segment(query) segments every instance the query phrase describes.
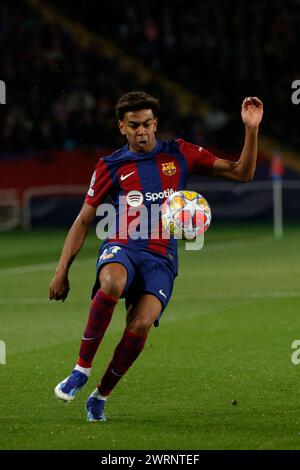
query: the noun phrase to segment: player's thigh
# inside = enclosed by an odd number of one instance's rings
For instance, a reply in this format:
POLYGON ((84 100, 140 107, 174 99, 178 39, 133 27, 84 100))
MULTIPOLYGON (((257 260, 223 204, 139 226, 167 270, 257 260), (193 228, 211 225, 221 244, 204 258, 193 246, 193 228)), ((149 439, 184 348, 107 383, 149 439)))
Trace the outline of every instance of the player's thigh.
POLYGON ((135 302, 128 305, 126 321, 127 325, 127 329, 137 334, 142 334, 147 333, 156 320, 159 316, 163 307, 161 301, 155 296, 151 294, 146 293, 141 295, 135 302))
POLYGON ((135 266, 126 247, 116 245, 112 244, 112 245, 107 244, 102 247, 99 253, 96 269, 97 269, 97 274, 95 283, 93 287, 92 298, 94 297, 100 287, 106 294, 119 298, 124 296, 130 287, 135 276, 135 266))
POLYGON ((127 282, 127 269, 123 264, 119 263, 115 263, 110 263, 104 264, 101 268, 99 272, 99 280, 101 288, 104 292, 115 297, 120 298, 126 286, 127 282))

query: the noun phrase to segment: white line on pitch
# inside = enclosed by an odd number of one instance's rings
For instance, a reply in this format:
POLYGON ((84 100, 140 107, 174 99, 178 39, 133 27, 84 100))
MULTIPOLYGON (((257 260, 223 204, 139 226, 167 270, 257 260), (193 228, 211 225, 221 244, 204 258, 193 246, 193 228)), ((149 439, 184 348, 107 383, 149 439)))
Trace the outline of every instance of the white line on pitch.
MULTIPOLYGON (((51 271, 55 269, 58 264, 53 262, 51 263, 47 263, 21 266, 9 268, 4 268, 0 269, 0 276, 13 275, 31 273, 46 271, 51 271)), ((93 261, 96 265, 96 256, 92 258, 88 258, 80 260, 74 262, 72 268, 92 263, 93 261)))
MULTIPOLYGON (((31 305, 46 304, 50 303, 50 299, 46 297, 42 299, 36 298, 29 298, 9 299, 0 299, 0 305, 31 305)), ((65 301, 69 303, 76 302, 78 305, 78 300, 67 299, 69 300, 65 301)), ((87 303, 83 301, 82 301, 82 303, 87 303)))
MULTIPOLYGON (((235 248, 241 246, 246 246, 251 245, 255 246, 258 243, 264 243, 264 242, 272 240, 272 236, 261 236, 263 237, 258 237, 249 239, 229 240, 222 241, 218 242, 214 242, 206 243, 204 241, 204 246, 203 250, 220 250, 224 248, 235 248)), ((185 246, 180 244, 179 248, 182 252, 183 251, 185 250, 185 246)), ((187 241, 186 243, 193 243, 192 241, 190 242, 187 241)))
MULTIPOLYGON (((265 291, 267 292, 259 292, 245 293, 240 295, 234 294, 217 294, 219 293, 211 294, 203 294, 199 293, 199 300, 203 299, 208 300, 227 300, 225 299, 234 300, 246 299, 244 300, 253 299, 257 299, 280 298, 300 298, 300 292, 291 291, 293 292, 285 291, 269 291, 271 292, 265 291)), ((173 298, 177 298, 178 301, 185 300, 190 296, 185 296, 173 294, 173 298)))
MULTIPOLYGON (((201 299, 210 300, 237 300, 244 299, 242 300, 255 299, 282 298, 300 298, 300 293, 296 292, 280 291, 273 291, 269 292, 258 292, 246 293, 242 295, 228 294, 199 294, 200 301, 201 299)), ((22 305, 29 304, 39 304, 48 303, 51 301, 46 297, 44 298, 29 298, 7 299, 0 299, 0 305, 9 305, 18 304, 22 305)), ((174 294, 173 298, 178 301, 182 300, 186 301, 187 296, 178 295, 174 294)), ((68 298, 67 303, 78 302, 78 300, 68 298)), ((86 303, 83 300, 82 303, 86 303)))
MULTIPOLYGON (((47 263, 28 265, 0 269, 0 276, 13 275, 31 273, 54 270, 57 266, 57 262, 50 262, 52 263, 47 263)), ((250 244, 255 245, 256 243, 265 241, 271 238, 270 236, 265 236, 251 239, 239 240, 232 241, 232 240, 221 242, 212 243, 204 247, 205 250, 217 250, 225 248, 223 247, 229 248, 239 246, 249 245, 250 244)), ((96 263, 97 256, 76 261, 75 260, 73 267, 81 266, 92 262, 96 263)), ((180 248, 183 249, 183 247, 180 248)))
POLYGON ((254 246, 258 243, 263 243, 269 240, 273 237, 267 236, 263 236, 265 237, 259 237, 251 239, 237 240, 236 241, 232 240, 225 241, 221 242, 212 243, 205 245, 204 244, 204 249, 211 251, 212 250, 220 250, 224 248, 235 248, 241 246, 248 246, 250 243, 253 247, 254 246))

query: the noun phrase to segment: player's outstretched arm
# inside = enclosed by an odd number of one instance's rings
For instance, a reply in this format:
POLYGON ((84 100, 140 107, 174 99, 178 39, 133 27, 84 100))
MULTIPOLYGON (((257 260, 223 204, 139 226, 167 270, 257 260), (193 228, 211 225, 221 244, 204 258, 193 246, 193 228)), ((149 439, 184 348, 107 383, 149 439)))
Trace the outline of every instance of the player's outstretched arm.
POLYGON ((242 105, 241 114, 243 122, 245 126, 245 140, 243 149, 238 162, 234 162, 223 159, 218 159, 214 162, 211 175, 213 176, 244 182, 252 180, 254 176, 256 167, 258 134, 259 125, 262 119, 263 113, 263 103, 258 97, 249 97, 244 99, 242 105))
POLYGON ((68 278, 68 272, 72 263, 82 246, 88 233, 90 224, 94 220, 96 213, 96 209, 85 202, 78 216, 72 226, 68 234, 63 247, 62 253, 53 278, 50 285, 49 296, 50 300, 60 300, 64 301, 67 296, 70 289, 68 278))

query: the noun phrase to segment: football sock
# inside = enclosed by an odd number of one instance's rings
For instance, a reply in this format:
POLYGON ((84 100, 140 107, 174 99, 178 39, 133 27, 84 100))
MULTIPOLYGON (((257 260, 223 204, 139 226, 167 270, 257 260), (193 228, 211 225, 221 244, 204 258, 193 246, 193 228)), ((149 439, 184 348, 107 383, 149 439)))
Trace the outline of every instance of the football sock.
POLYGON ((107 395, 106 397, 101 395, 98 390, 97 388, 91 393, 90 397, 92 397, 97 398, 97 399, 106 401, 107 399, 107 395))
POLYGON ((91 372, 91 368, 88 368, 82 367, 77 364, 74 369, 75 370, 77 370, 84 374, 88 377, 89 377, 91 372))
POLYGON ((114 309, 117 302, 117 299, 106 294, 99 289, 92 302, 87 323, 84 332, 80 347, 79 358, 77 364, 83 368, 88 369, 91 367, 93 359, 106 330, 111 320, 114 309))
POLYGON ((115 350, 113 358, 108 367, 98 387, 97 386, 99 393, 103 396, 108 396, 115 386, 137 358, 143 349, 148 335, 138 335, 125 329, 122 339, 115 350))

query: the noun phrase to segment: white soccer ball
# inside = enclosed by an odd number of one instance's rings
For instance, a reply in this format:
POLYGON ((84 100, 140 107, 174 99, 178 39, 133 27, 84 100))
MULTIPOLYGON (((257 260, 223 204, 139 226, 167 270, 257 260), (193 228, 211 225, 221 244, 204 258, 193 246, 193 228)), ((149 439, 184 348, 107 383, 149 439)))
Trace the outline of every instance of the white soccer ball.
POLYGON ((162 209, 162 223, 165 230, 169 233, 171 237, 179 239, 183 238, 189 240, 201 235, 209 228, 211 221, 211 212, 210 207, 207 201, 203 196, 196 192, 184 190, 173 193, 169 196, 163 204, 162 209))

